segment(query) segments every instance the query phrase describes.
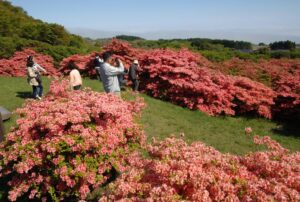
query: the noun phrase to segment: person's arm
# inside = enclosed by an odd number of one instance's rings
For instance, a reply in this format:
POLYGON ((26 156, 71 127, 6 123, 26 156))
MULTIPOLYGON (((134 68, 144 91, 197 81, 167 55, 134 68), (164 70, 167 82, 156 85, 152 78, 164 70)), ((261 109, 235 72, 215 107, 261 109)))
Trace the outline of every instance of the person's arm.
POLYGON ((48 73, 47 72, 44 68, 39 65, 40 64, 35 63, 37 69, 43 71, 44 73, 48 73))
POLYGON ((105 65, 107 65, 106 72, 105 72, 107 76, 112 76, 119 75, 124 73, 124 67, 121 61, 119 67, 115 67, 108 64, 105 65))
POLYGON ((70 72, 70 86, 72 89, 74 81, 74 77, 72 72, 70 72))

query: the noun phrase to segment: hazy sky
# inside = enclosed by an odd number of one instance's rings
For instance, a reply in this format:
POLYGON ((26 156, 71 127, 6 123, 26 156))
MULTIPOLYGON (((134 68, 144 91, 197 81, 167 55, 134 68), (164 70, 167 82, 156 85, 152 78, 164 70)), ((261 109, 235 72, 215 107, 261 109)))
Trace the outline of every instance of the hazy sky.
POLYGON ((116 32, 132 33, 150 38, 190 37, 195 35, 199 37, 222 38, 242 39, 254 41, 266 41, 274 39, 290 39, 300 42, 300 0, 105 0, 12 0, 13 5, 21 6, 33 17, 49 22, 53 22, 61 24, 72 31, 87 35, 96 34, 100 34, 104 31, 108 34, 116 32))

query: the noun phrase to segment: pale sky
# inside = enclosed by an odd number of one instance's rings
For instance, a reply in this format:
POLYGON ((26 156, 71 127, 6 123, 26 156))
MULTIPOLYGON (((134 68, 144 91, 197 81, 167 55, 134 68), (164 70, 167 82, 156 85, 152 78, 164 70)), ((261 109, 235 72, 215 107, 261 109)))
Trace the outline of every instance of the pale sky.
POLYGON ((21 6, 27 13, 35 18, 48 22, 61 24, 72 32, 79 34, 96 38, 101 38, 116 34, 133 34, 148 38, 180 38, 195 37, 224 38, 242 40, 248 40, 254 42, 280 40, 285 40, 289 39, 295 41, 300 42, 300 0, 294 0, 209 0, 111 0, 25 0, 12 0, 13 5, 21 6))

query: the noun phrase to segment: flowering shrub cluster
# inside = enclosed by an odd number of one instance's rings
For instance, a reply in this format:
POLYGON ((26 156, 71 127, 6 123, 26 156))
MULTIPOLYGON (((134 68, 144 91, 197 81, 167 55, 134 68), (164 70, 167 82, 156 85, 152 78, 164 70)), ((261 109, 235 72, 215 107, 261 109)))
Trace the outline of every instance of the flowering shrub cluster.
POLYGON ((300 64, 297 69, 293 71, 293 74, 282 76, 277 80, 274 82, 273 87, 277 94, 275 101, 276 104, 274 108, 274 114, 278 117, 283 117, 300 121, 300 64))
POLYGON ((87 55, 78 55, 78 54, 65 58, 61 61, 59 71, 64 74, 68 74, 71 70, 69 66, 71 62, 73 62, 77 65, 78 69, 81 73, 81 74, 92 77, 96 75, 96 71, 94 67, 93 59, 95 58, 96 54, 95 52, 87 55))
POLYGON ((177 52, 170 50, 157 50, 149 51, 140 59, 142 64, 141 83, 141 88, 149 94, 192 109, 198 109, 211 115, 226 114, 232 115, 253 112, 265 117, 271 118, 271 108, 275 94, 271 89, 259 83, 243 77, 235 77, 222 74, 208 68, 208 63, 196 54, 184 49, 177 52))
POLYGON ((260 60, 257 62, 246 60, 242 60, 237 58, 233 58, 233 59, 217 64, 211 66, 211 67, 219 70, 224 73, 245 76, 253 80, 258 81, 264 83, 269 86, 275 91, 277 95, 275 99, 275 104, 273 108, 274 115, 287 117, 287 116, 295 118, 298 113, 298 120, 300 120, 299 116, 300 108, 300 59, 282 59, 260 60))
MULTIPOLYGON (((100 55, 105 51, 110 51, 124 62, 125 66, 128 67, 133 59, 139 59, 141 65, 140 80, 140 89, 154 97, 166 100, 191 109, 197 109, 212 115, 226 114, 231 115, 247 113, 255 113, 267 118, 271 118, 273 114, 280 116, 284 113, 290 116, 292 114, 299 114, 300 107, 299 104, 299 78, 300 64, 299 60, 262 60, 258 63, 237 59, 236 58, 222 63, 212 63, 200 55, 191 52, 186 49, 175 51, 167 49, 162 49, 146 50, 133 48, 130 44, 117 40, 112 40, 112 42, 106 45, 103 51, 100 55), (234 74, 238 76, 228 75, 234 74)), ((70 72, 68 66, 72 60, 78 65, 80 70, 88 75, 92 76, 96 74, 93 63, 96 52, 85 56, 75 55, 62 60, 60 72, 66 73, 70 72)))
POLYGON ((59 73, 55 67, 54 68, 53 59, 49 56, 37 53, 33 50, 29 49, 24 49, 26 50, 15 52, 15 53, 11 58, 7 59, 0 59, 0 75, 7 76, 24 76, 27 74, 26 65, 27 56, 32 55, 37 63, 47 70, 48 74, 51 75, 55 76, 59 75, 59 73))
POLYGON ((161 142, 155 142, 147 147, 150 157, 146 159, 142 158, 138 155, 132 155, 129 162, 131 167, 117 179, 114 183, 110 184, 104 195, 100 197, 99 202, 118 201, 197 201, 201 202, 218 201, 298 201, 300 200, 300 189, 299 185, 300 169, 300 153, 289 153, 276 142, 267 137, 255 137, 254 140, 256 144, 266 144, 270 150, 263 152, 254 152, 242 157, 228 154, 223 154, 211 147, 205 145, 200 142, 196 142, 190 145, 179 139, 169 138, 161 142))
POLYGON ((113 95, 94 92, 88 90, 72 92, 66 92, 64 88, 64 82, 54 81, 56 88, 52 86, 48 95, 41 101, 27 101, 23 108, 16 110, 20 117, 17 121, 18 126, 8 133, 6 141, 0 144, 0 177, 9 178, 8 186, 10 187, 9 196, 9 201, 16 201, 19 197, 24 196, 30 199, 40 199, 44 201, 50 198, 53 201, 80 199, 85 199, 90 190, 100 186, 115 177, 116 173, 124 169, 124 158, 135 148, 143 144, 145 137, 134 120, 143 106, 141 100, 127 102, 113 95))

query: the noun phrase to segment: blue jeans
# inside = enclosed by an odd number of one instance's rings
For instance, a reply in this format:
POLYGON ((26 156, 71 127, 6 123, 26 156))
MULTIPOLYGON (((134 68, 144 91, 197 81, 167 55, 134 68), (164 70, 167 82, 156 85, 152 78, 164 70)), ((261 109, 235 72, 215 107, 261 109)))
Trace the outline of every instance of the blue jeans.
POLYGON ((32 95, 33 93, 33 98, 37 98, 37 96, 42 97, 43 91, 43 86, 41 84, 38 86, 32 86, 33 91, 32 95))

